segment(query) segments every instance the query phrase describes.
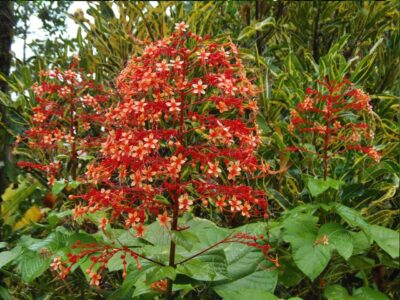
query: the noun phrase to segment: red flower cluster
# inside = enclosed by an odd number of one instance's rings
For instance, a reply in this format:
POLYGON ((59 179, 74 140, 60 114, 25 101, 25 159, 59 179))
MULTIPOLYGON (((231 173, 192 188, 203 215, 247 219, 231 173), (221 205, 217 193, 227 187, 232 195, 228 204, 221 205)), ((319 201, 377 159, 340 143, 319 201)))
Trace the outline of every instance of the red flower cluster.
POLYGON ((71 69, 64 71, 57 69, 41 73, 41 83, 33 86, 37 104, 33 109, 32 127, 26 131, 24 137, 18 137, 17 142, 25 142, 29 148, 41 153, 35 157, 41 157, 40 161, 32 162, 19 161, 19 166, 38 170, 45 173, 48 179, 49 185, 53 184, 55 179, 72 177, 76 178, 78 155, 85 155, 90 149, 98 144, 95 137, 99 135, 101 122, 104 117, 103 109, 109 101, 109 92, 105 91, 101 85, 95 84, 93 80, 85 77, 82 73, 76 72, 71 69))
MULTIPOLYGON (((185 23, 180 23, 172 36, 148 44, 140 56, 132 58, 116 80, 121 101, 107 112, 103 125, 107 134, 96 161, 87 166, 87 180, 95 186, 87 193, 69 198, 81 200, 74 210, 75 218, 89 212, 104 211, 107 217, 101 221, 99 228, 103 229, 109 223, 136 229, 136 237, 143 236, 146 221, 158 220, 160 224, 178 231, 178 216, 191 208, 197 203, 218 208, 220 212, 247 217, 266 217, 267 204, 265 192, 249 187, 248 181, 262 173, 268 173, 269 168, 259 164, 256 154, 256 148, 260 143, 259 132, 255 120, 257 114, 256 89, 247 77, 235 46, 232 42, 217 43, 188 31, 185 23)), ((108 249, 100 260, 107 260, 115 249, 108 249)))
POLYGON ((374 138, 374 132, 365 122, 359 121, 361 113, 370 113, 372 109, 369 95, 354 86, 350 81, 346 79, 340 82, 330 81, 316 81, 319 85, 317 89, 308 88, 306 91, 306 96, 304 100, 298 103, 296 109, 291 111, 291 120, 289 126, 289 131, 302 135, 303 139, 309 137, 315 147, 316 153, 304 147, 295 146, 287 148, 290 151, 303 151, 312 153, 317 155, 323 159, 325 172, 324 177, 326 177, 327 162, 330 158, 347 151, 355 150, 365 153, 378 162, 381 155, 368 143, 374 138))
MULTIPOLYGON (((88 167, 87 178, 101 187, 82 196, 86 205, 75 211, 78 215, 87 211, 106 210, 111 212, 110 219, 134 227, 145 221, 148 215, 162 215, 175 207, 182 212, 187 211, 197 200, 203 200, 225 212, 240 213, 246 217, 264 215, 267 205, 264 192, 249 187, 243 178, 250 177, 260 168, 254 151, 260 142, 257 128, 254 124, 257 108, 255 99, 256 89, 247 78, 235 45, 231 43, 218 44, 179 29, 172 36, 148 45, 141 56, 132 58, 117 80, 117 85, 122 101, 107 112, 105 125, 107 136, 100 150, 101 158, 88 167), (169 199, 164 202, 159 199, 169 199)), ((159 217, 165 224, 170 219, 159 217)))

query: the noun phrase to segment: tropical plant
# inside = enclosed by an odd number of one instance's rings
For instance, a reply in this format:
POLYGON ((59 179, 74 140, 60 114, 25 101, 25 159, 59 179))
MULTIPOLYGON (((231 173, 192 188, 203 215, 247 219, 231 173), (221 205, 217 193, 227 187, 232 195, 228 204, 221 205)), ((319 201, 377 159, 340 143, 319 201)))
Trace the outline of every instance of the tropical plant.
MULTIPOLYGON (((249 178, 246 183, 268 195, 268 212, 273 219, 237 226, 248 221, 241 215, 229 218, 210 203, 205 207, 197 200, 178 220, 178 225, 187 224, 191 229, 180 231, 186 238, 178 239, 156 220, 159 211, 146 215, 144 238, 134 238, 135 228, 124 229, 124 220, 112 221, 101 230, 101 220, 111 217, 107 212, 86 213, 74 221, 67 196, 72 193, 84 194, 88 190, 82 185, 74 191, 59 185, 63 190, 56 195, 63 204, 50 210, 42 208, 50 191, 37 183, 38 174, 28 175, 6 156, 4 172, 14 182, 3 196, 2 215, 7 223, 2 228, 3 251, 0 255, 0 271, 5 275, 0 284, 0 296, 22 299, 65 299, 66 294, 81 298, 144 299, 160 295, 167 285, 164 278, 174 278, 174 288, 184 299, 236 299, 246 297, 252 299, 300 298, 307 299, 385 299, 398 297, 399 205, 398 121, 399 66, 399 3, 395 1, 375 2, 291 2, 249 1, 201 2, 197 1, 123 2, 90 2, 88 11, 77 11, 73 17, 79 25, 77 37, 78 48, 66 41, 66 47, 16 65, 16 69, 6 79, 12 93, 2 93, 0 98, 7 114, 2 116, 2 127, 9 137, 15 137, 28 129, 32 106, 36 105, 31 87, 41 70, 67 67, 70 53, 79 51, 80 65, 86 72, 94 72, 96 82, 114 87, 114 80, 131 58, 143 54, 148 44, 173 33, 175 23, 185 21, 197 35, 210 34, 219 44, 229 43, 228 34, 238 47, 247 75, 259 89, 256 98, 260 109, 256 117, 260 138, 257 157, 265 162, 265 168, 279 168, 280 172, 273 176, 249 178), (368 130, 375 133, 373 140, 361 139, 362 148, 372 144, 381 155, 379 163, 357 151, 342 152, 341 143, 332 144, 341 154, 328 159, 327 178, 323 180, 323 159, 311 154, 314 134, 288 130, 292 111, 309 96, 314 101, 320 96, 306 94, 308 86, 324 95, 326 91, 316 80, 340 83, 345 77, 370 98, 371 112, 348 111, 343 117, 343 123, 368 123, 368 130), (134 249, 143 247, 149 256, 160 260, 168 256, 171 241, 176 242, 176 255, 199 252, 238 232, 259 236, 264 235, 273 252, 279 255, 279 268, 258 268, 265 257, 257 248, 235 243, 218 245, 209 255, 201 255, 176 269, 154 267, 154 263, 141 261, 142 271, 136 268, 134 256, 126 255, 126 279, 121 279, 125 264, 118 253, 107 262, 99 287, 85 284, 91 280, 86 271, 93 261, 82 259, 75 264, 71 275, 62 280, 55 280, 49 269, 55 257, 66 257, 75 243, 115 246, 126 245, 134 249), (286 150, 293 145, 307 150, 292 152, 286 150), (206 221, 195 216, 206 218, 219 225, 206 221)), ((28 160, 27 152, 15 149, 16 157, 28 160)), ((316 120, 319 116, 303 110, 299 114, 316 120)), ((323 150, 323 139, 315 137, 316 149, 323 150)))

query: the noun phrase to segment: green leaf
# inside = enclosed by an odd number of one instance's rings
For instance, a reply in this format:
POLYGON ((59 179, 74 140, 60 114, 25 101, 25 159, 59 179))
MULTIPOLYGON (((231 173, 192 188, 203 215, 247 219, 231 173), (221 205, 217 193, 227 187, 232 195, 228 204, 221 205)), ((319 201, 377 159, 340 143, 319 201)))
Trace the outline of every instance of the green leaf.
POLYGON ((208 247, 226 238, 230 234, 229 230, 216 226, 214 223, 208 220, 195 217, 186 223, 189 227, 189 231, 194 234, 199 238, 200 242, 194 245, 192 251, 194 252, 198 250, 200 251, 207 247, 208 247))
POLYGON ((175 280, 176 276, 176 273, 174 268, 170 266, 165 266, 161 267, 157 266, 147 273, 146 274, 146 284, 150 284, 159 280, 167 278, 174 280, 175 280))
POLYGON ((11 300, 13 299, 9 291, 5 287, 1 286, 0 287, 0 298, 4 300, 11 300))
POLYGON ((298 268, 290 257, 282 257, 279 259, 280 265, 279 269, 278 267, 279 273, 279 283, 283 285, 288 288, 291 287, 296 286, 305 276, 298 268))
POLYGON ((264 21, 259 22, 254 25, 255 30, 260 31, 265 27, 271 25, 269 26, 274 26, 275 24, 275 19, 273 17, 269 17, 263 20, 264 21))
POLYGON ((348 223, 350 226, 357 227, 361 228, 367 236, 369 239, 371 236, 371 230, 369 225, 362 217, 359 213, 359 212, 353 209, 339 203, 335 203, 333 206, 338 214, 342 217, 344 221, 348 223))
POLYGON ((353 244, 354 249, 353 250, 353 255, 363 253, 369 250, 372 243, 373 242, 369 240, 367 236, 363 231, 358 231, 360 232, 352 232, 353 244))
POLYGON ((50 259, 42 256, 37 252, 28 251, 24 251, 22 255, 19 260, 19 264, 18 264, 22 278, 25 282, 29 283, 33 281, 33 280, 41 275, 46 271, 50 264, 50 259))
POLYGON ((85 161, 90 161, 96 158, 94 157, 96 156, 90 155, 81 155, 77 157, 79 158, 78 159, 85 161))
POLYGON ((319 231, 319 236, 326 235, 329 240, 329 244, 333 245, 333 246, 344 259, 349 259, 353 252, 353 242, 351 233, 345 229, 339 224, 333 223, 329 223, 322 225, 319 231))
POLYGON ((293 258, 296 264, 303 273, 313 281, 325 268, 328 264, 331 257, 329 247, 326 245, 315 245, 307 243, 297 248, 293 248, 293 258))
POLYGON ((384 294, 376 290, 367 287, 363 287, 358 289, 353 293, 353 299, 356 300, 389 300, 389 297, 388 297, 384 294))
POLYGON ((283 237, 283 241, 290 243, 292 247, 297 248, 307 243, 312 245, 315 241, 317 236, 317 228, 316 224, 318 220, 318 218, 312 216, 307 214, 301 215, 295 215, 290 217, 283 222, 283 230, 284 228, 283 237))
POLYGON ((234 290, 224 289, 218 287, 214 289, 219 296, 226 300, 248 299, 267 300, 277 300, 278 298, 272 294, 263 290, 252 289, 246 288, 238 290, 234 290))
POLYGON ((248 26, 244 28, 240 33, 237 39, 239 41, 252 35, 256 32, 255 28, 252 26, 248 26))
POLYGON ((316 197, 317 196, 321 194, 330 188, 332 188, 336 190, 340 189, 339 188, 343 183, 342 181, 333 179, 328 177, 326 180, 315 178, 307 178, 307 186, 312 196, 316 197))
POLYGON ((371 232, 373 240, 386 252, 393 258, 395 258, 399 257, 400 248, 399 246, 400 242, 400 238, 399 233, 391 229, 376 225, 371 225, 371 232))
POLYGON ((19 254, 15 252, 9 251, 3 251, 5 252, 0 252, 0 268, 1 268, 9 263, 15 259, 19 254))
MULTIPOLYGON (((123 260, 121 259, 121 255, 125 254, 122 252, 118 252, 114 254, 108 262, 107 265, 108 270, 111 272, 121 270, 123 270, 123 260)), ((130 255, 125 255, 125 259, 127 263, 127 267, 128 266, 131 264, 133 264, 136 268, 136 260, 130 255)))
POLYGON ((156 201, 163 204, 169 205, 171 204, 167 198, 161 195, 157 195, 154 197, 155 201, 156 201))
POLYGON ((276 201, 280 207, 281 206, 284 210, 287 210, 289 206, 290 207, 293 206, 281 193, 276 190, 272 188, 267 188, 268 196, 276 201))
POLYGON ((59 194, 66 186, 67 184, 64 180, 60 180, 60 181, 55 182, 53 186, 52 187, 52 194, 55 196, 59 194))
POLYGON ((339 285, 331 285, 326 288, 324 292, 324 296, 328 299, 326 300, 344 300, 348 298, 349 299, 351 298, 345 288, 339 285))
POLYGON ((228 278, 227 263, 225 252, 222 250, 211 250, 204 253, 197 257, 192 259, 185 263, 179 264, 176 270, 177 274, 183 274, 187 276, 196 280, 208 281, 222 280, 228 278))
MULTIPOLYGON (((266 264, 266 260, 262 252, 258 249, 237 243, 230 243, 228 244, 223 244, 228 266, 228 279, 218 281, 214 281, 213 286, 217 293, 221 293, 224 291, 240 291, 244 289, 261 290, 268 292, 274 292, 278 279, 278 270, 272 269, 272 263, 266 264)), ((265 233, 267 226, 264 222, 259 222, 246 225, 235 229, 235 232, 252 233, 256 235, 263 234, 265 233)))
POLYGON ((172 239, 176 245, 179 245, 183 247, 188 251, 192 249, 194 244, 199 243, 199 238, 193 233, 189 231, 173 231, 172 234, 172 239))

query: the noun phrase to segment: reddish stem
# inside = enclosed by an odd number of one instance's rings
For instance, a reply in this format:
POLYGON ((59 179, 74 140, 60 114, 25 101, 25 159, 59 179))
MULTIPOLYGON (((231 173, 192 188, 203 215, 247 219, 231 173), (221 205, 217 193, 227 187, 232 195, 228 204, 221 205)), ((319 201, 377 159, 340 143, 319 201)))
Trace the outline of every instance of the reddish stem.
MULTIPOLYGON (((184 130, 184 121, 185 99, 185 94, 182 90, 180 93, 180 100, 181 106, 179 126, 179 139, 182 146, 184 145, 183 141, 183 137, 185 133, 184 130)), ((171 195, 173 202, 173 214, 171 228, 172 233, 178 229, 179 204, 178 201, 179 196, 175 194, 176 195, 171 195)), ((169 266, 176 268, 175 259, 176 245, 171 237, 170 247, 169 260, 169 266)), ((167 293, 167 299, 172 300, 173 298, 172 288, 173 286, 173 280, 168 278, 167 293)), ((186 56, 185 61, 184 70, 186 70, 186 56)), ((179 174, 178 183, 180 183, 181 179, 179 174)))
POLYGON ((77 174, 77 154, 76 150, 75 133, 74 128, 75 130, 75 121, 74 117, 75 109, 73 100, 71 97, 70 102, 71 100, 70 109, 70 134, 72 139, 73 139, 71 147, 72 147, 71 152, 71 176, 73 180, 76 180, 77 174))

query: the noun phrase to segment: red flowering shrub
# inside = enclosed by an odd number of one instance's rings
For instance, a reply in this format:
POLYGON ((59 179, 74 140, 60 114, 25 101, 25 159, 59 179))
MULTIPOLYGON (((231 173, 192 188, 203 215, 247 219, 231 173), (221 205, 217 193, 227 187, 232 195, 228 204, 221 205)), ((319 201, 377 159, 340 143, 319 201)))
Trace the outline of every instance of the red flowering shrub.
MULTIPOLYGON (((132 58, 118 77, 116 86, 121 97, 120 103, 110 109, 103 124, 107 135, 98 154, 98 159, 87 167, 87 178, 94 186, 86 194, 72 197, 77 200, 81 199, 74 210, 74 217, 99 211, 105 212, 106 217, 101 220, 99 227, 104 231, 108 223, 134 229, 137 237, 143 237, 146 228, 144 224, 157 219, 161 225, 173 231, 187 230, 178 225, 178 217, 199 203, 204 207, 215 207, 221 213, 248 218, 267 218, 267 204, 265 192, 250 187, 248 182, 259 173, 268 172, 268 166, 259 164, 254 151, 260 142, 259 133, 255 121, 257 110, 256 96, 257 90, 247 78, 235 45, 231 42, 219 43, 200 37, 189 31, 184 23, 180 23, 172 36, 148 45, 140 56, 132 58)), ((119 252, 124 263, 124 275, 126 268, 126 255, 132 255, 140 267, 140 259, 153 260, 137 251, 124 247, 78 244, 76 254, 70 254, 69 262, 73 264, 83 257, 90 255, 93 263, 87 271, 95 285, 99 283, 99 274, 112 256, 119 252), (98 272, 93 270, 95 264, 100 265, 98 272)), ((243 243, 260 249, 267 255, 268 246, 257 242, 258 237, 245 234, 235 234, 214 245, 210 249, 222 243, 234 242, 243 243)), ((175 243, 171 241, 169 262, 154 262, 175 267, 175 243)), ((63 268, 65 275, 72 266, 63 268)))
POLYGON ((41 82, 34 85, 33 90, 36 97, 37 104, 33 109, 32 125, 29 130, 26 130, 23 137, 18 137, 17 143, 26 142, 27 146, 38 154, 34 156, 38 161, 22 161, 18 163, 19 166, 44 172, 50 186, 57 179, 70 177, 75 180, 77 175, 78 155, 83 156, 98 144, 95 137, 99 135, 101 122, 104 117, 103 110, 105 105, 109 100, 109 92, 105 91, 101 85, 95 84, 93 80, 78 72, 71 69, 64 71, 58 69, 41 73, 41 82))
POLYGON ((291 120, 289 126, 289 131, 297 134, 302 142, 310 142, 315 148, 315 152, 300 146, 295 146, 287 149, 291 151, 303 151, 311 153, 322 159, 324 168, 324 177, 326 179, 329 160, 347 151, 357 151, 365 153, 376 161, 379 161, 381 155, 369 144, 374 136, 374 132, 366 122, 360 120, 363 113, 370 113, 372 109, 369 95, 354 86, 350 81, 346 80, 339 82, 323 80, 325 81, 317 81, 318 85, 317 89, 308 88, 306 91, 306 98, 302 101, 298 103, 296 109, 291 112, 291 120))

